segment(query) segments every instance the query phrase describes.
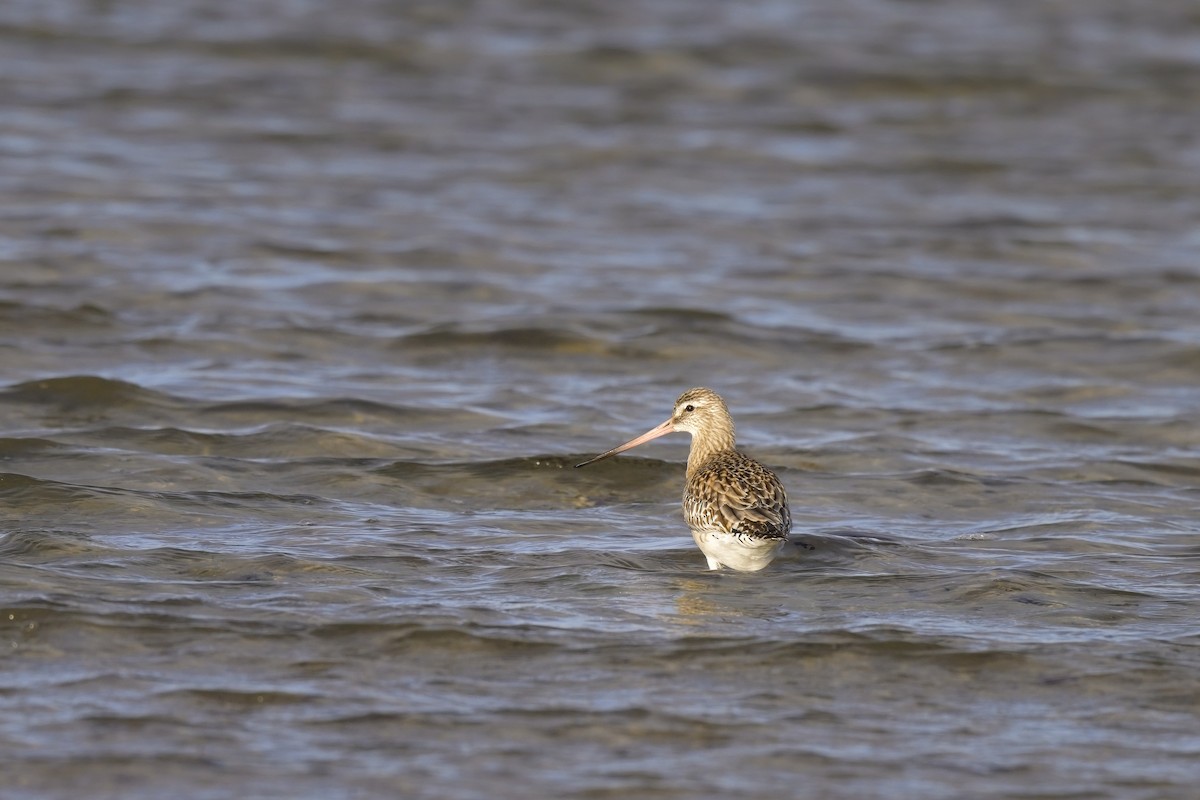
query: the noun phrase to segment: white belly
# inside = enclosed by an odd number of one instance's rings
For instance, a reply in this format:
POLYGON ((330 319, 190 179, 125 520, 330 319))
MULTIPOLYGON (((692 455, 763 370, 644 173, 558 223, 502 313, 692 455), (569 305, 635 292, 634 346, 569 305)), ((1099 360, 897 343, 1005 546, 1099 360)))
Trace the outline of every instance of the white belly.
POLYGON ((741 537, 731 533, 697 530, 692 530, 693 538, 706 557, 710 569, 715 570, 724 566, 736 571, 751 572, 762 570, 777 556, 785 541, 781 539, 752 539, 741 537))

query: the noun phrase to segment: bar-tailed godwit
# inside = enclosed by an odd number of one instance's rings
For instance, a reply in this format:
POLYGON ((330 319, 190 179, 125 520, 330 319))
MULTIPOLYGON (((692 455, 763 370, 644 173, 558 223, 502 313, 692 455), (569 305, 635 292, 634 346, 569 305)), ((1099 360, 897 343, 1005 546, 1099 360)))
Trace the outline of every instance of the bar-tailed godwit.
POLYGON ((767 566, 776 556, 786 541, 791 525, 791 518, 783 486, 776 475, 757 461, 734 449, 734 425, 724 400, 709 388, 694 388, 683 393, 676 402, 671 417, 663 423, 630 441, 577 465, 581 467, 609 457, 672 432, 687 432, 692 435, 683 499, 684 516, 697 544, 706 557, 709 569, 715 570, 725 566, 737 571, 758 571, 767 566))

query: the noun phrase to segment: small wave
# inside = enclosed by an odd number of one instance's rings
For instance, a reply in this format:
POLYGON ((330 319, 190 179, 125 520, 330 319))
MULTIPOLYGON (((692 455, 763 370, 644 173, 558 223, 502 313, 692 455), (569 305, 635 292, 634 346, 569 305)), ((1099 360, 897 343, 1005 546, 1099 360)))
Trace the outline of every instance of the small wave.
POLYGON ((270 706, 289 705, 310 703, 317 695, 305 693, 274 690, 240 690, 228 688, 189 688, 162 691, 155 694, 157 700, 177 700, 185 704, 200 703, 208 707, 232 709, 249 709, 270 706))
POLYGON ((412 349, 481 352, 500 350, 539 354, 645 357, 649 354, 621 342, 613 342, 595 336, 572 332, 558 328, 521 326, 495 328, 488 330, 469 330, 458 324, 437 325, 424 331, 406 335, 398 339, 395 346, 407 351, 412 349))
POLYGON ((20 383, 0 392, 0 401, 34 404, 68 412, 135 407, 176 407, 184 405, 182 401, 165 393, 147 389, 134 383, 91 375, 78 375, 51 378, 20 383))
POLYGON ((494 423, 499 417, 475 410, 465 409, 458 406, 447 408, 396 405, 355 398, 334 397, 311 399, 277 398, 249 401, 239 401, 210 404, 198 409, 207 417, 221 419, 241 424, 278 422, 285 418, 289 421, 329 425, 378 426, 399 429, 419 427, 453 430, 467 425, 482 426, 494 423))
POLYGON ((89 303, 82 304, 71 308, 55 308, 0 300, 0 331, 11 331, 15 333, 24 333, 33 328, 47 329, 59 331, 73 331, 79 333, 110 328, 114 325, 114 315, 108 310, 89 303))
POLYGON ((63 503, 85 498, 100 490, 93 487, 85 487, 68 483, 39 478, 17 473, 0 473, 0 494, 13 504, 25 505, 32 503, 63 503))
MULTIPOLYGON (((560 456, 539 456, 522 458, 431 464, 413 461, 396 461, 373 470, 375 474, 401 486, 410 502, 436 507, 469 495, 473 504, 493 509, 520 509, 524 510, 576 508, 593 505, 589 494, 595 490, 595 479, 586 480, 570 467, 579 460, 560 456)), ((643 470, 631 470, 627 467, 615 473, 625 486, 646 488, 647 478, 643 470)), ((606 492, 612 490, 612 484, 607 484, 606 492)))
POLYGON ((53 530, 17 530, 0 538, 0 560, 29 560, 42 556, 66 557, 82 555, 93 549, 89 537, 77 532, 53 530))
POLYGON ((26 457, 70 450, 69 446, 47 439, 35 437, 0 437, 0 458, 26 457))

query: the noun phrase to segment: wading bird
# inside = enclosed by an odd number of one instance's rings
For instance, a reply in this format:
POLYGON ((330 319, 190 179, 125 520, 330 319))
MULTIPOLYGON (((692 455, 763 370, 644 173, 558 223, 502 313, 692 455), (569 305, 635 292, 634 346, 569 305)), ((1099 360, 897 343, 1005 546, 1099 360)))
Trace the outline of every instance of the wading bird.
POLYGON ((786 541, 791 527, 791 516, 783 486, 775 474, 758 462, 735 449, 734 425, 724 400, 709 388, 694 388, 683 393, 676 402, 671 417, 656 427, 622 445, 576 465, 581 467, 612 456, 672 432, 687 432, 692 436, 683 497, 683 513, 695 541, 705 556, 710 569, 715 570, 724 566, 737 571, 758 571, 767 566, 777 555, 786 541))

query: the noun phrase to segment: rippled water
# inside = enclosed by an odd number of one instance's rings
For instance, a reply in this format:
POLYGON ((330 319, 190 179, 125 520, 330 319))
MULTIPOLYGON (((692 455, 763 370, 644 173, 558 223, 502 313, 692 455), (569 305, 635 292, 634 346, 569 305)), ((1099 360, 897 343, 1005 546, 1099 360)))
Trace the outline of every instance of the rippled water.
POLYGON ((970 797, 1193 798, 1200 767, 1200 15, 1172 2, 784 2, 482 3, 37 1, 0 6, 0 741, 6 797, 970 797), (687 437, 671 437, 581 472, 568 466, 657 424, 681 389, 709 384, 729 400, 744 448, 777 470, 792 496, 796 544, 763 574, 708 573, 678 513, 687 437))

